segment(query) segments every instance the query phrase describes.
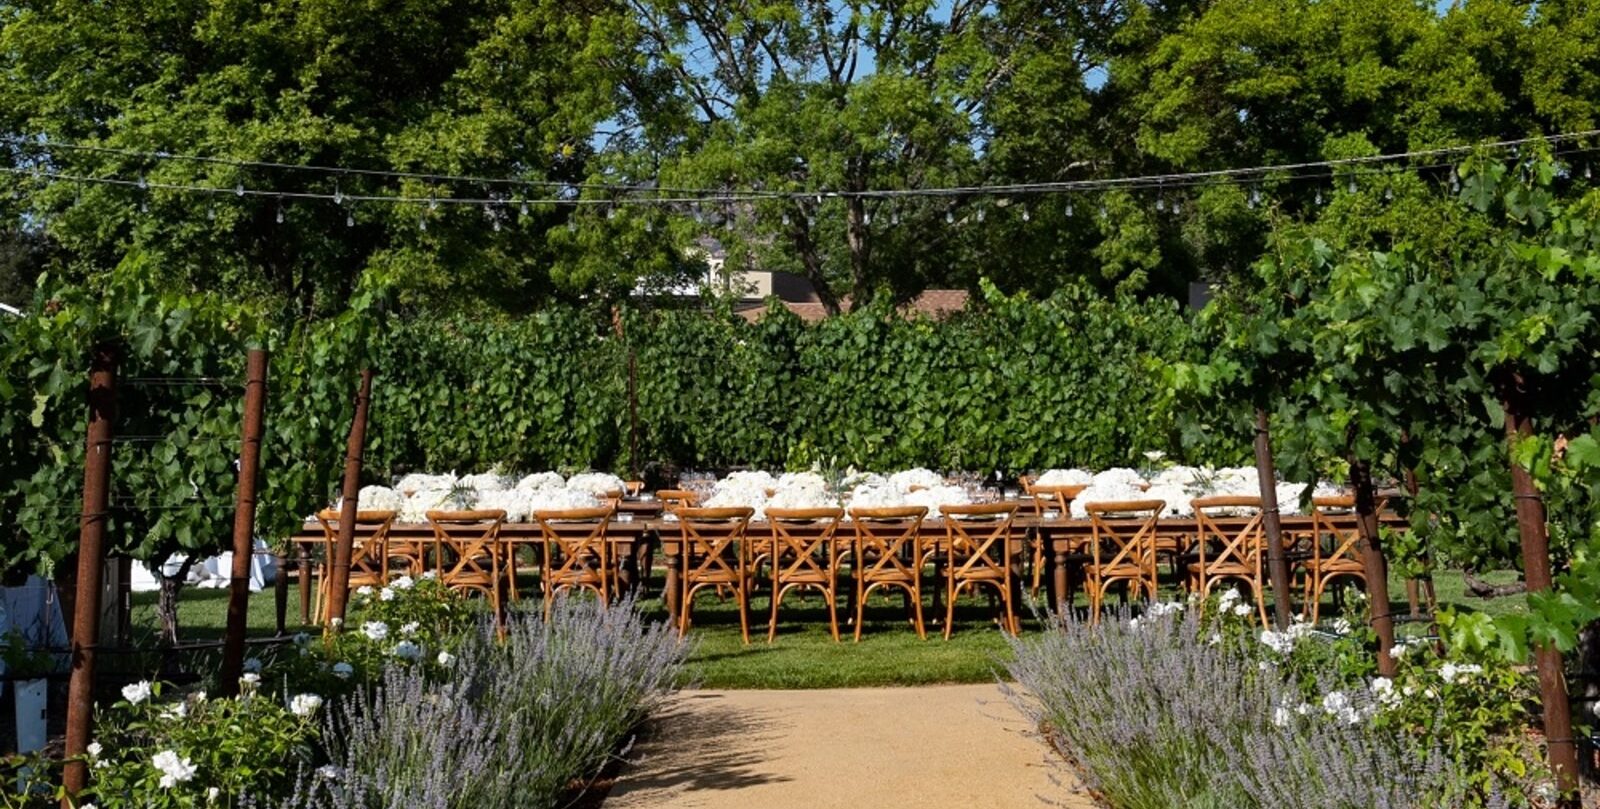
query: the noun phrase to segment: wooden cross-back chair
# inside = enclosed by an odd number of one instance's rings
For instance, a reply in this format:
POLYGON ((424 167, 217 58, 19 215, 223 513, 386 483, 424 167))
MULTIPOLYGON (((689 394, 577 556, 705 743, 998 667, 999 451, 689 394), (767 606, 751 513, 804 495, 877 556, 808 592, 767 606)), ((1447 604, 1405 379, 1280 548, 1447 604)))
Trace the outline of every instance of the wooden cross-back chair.
POLYGON ((1360 557, 1360 533, 1357 516, 1354 510, 1354 499, 1352 495, 1314 496, 1311 509, 1311 559, 1306 562, 1307 573, 1305 594, 1311 622, 1316 624, 1320 613, 1320 602, 1330 583, 1339 578, 1352 578, 1366 584, 1365 568, 1360 557))
POLYGON ((699 495, 695 492, 683 489, 665 489, 656 491, 656 499, 661 502, 663 510, 669 514, 681 508, 689 508, 696 507, 699 502, 699 495))
POLYGON ((1192 504, 1195 514, 1195 560, 1186 565, 1190 590, 1205 600, 1219 583, 1230 581, 1247 584, 1254 598, 1263 626, 1267 625, 1264 591, 1262 500, 1255 496, 1213 496, 1193 499, 1192 504), (1222 517, 1230 517, 1240 510, 1249 511, 1245 524, 1235 531, 1223 528, 1217 520, 1222 517))
POLYGON ((612 559, 607 530, 615 511, 606 505, 598 507, 535 511, 533 515, 539 527, 543 544, 540 585, 543 593, 547 619, 557 594, 571 590, 589 590, 595 593, 603 603, 609 603, 616 586, 616 569, 612 559))
POLYGON ((644 488, 645 482, 641 480, 629 480, 624 482, 624 490, 627 497, 638 497, 644 488))
POLYGON ((767 508, 766 515, 771 530, 772 562, 772 592, 768 642, 772 642, 776 635, 780 602, 789 591, 797 589, 815 589, 822 593, 827 607, 831 634, 836 644, 840 639, 837 612, 837 585, 840 555, 836 534, 845 510, 841 508, 797 509, 767 508))
POLYGON ((749 522, 755 511, 749 507, 704 508, 682 507, 676 511, 680 532, 680 583, 682 594, 679 600, 680 635, 686 634, 691 625, 693 598, 700 590, 708 587, 722 589, 735 597, 739 611, 743 643, 749 644, 749 599, 752 580, 746 537, 749 522))
POLYGON ((997 591, 1003 609, 999 623, 1002 631, 1015 635, 1019 629, 1012 596, 1013 579, 1010 548, 1013 522, 1017 509, 1014 503, 942 506, 948 553, 946 584, 947 604, 943 637, 948 641, 953 630, 956 599, 964 589, 975 593, 981 587, 990 587, 997 591))
POLYGON ((849 512, 854 528, 852 563, 855 572, 854 593, 854 640, 860 642, 866 601, 872 591, 885 588, 899 590, 906 596, 908 612, 920 640, 926 638, 921 599, 921 577, 923 565, 927 557, 919 534, 928 509, 922 506, 898 507, 851 508, 849 512))
POLYGON ((431 510, 425 513, 433 530, 436 569, 441 585, 456 591, 482 593, 488 598, 497 622, 501 620, 501 602, 502 566, 505 550, 499 534, 507 516, 503 509, 485 510, 431 510))
POLYGON ((1118 583, 1124 584, 1131 596, 1152 599, 1156 596, 1156 570, 1157 524, 1166 502, 1159 499, 1085 503, 1085 510, 1091 522, 1090 557, 1085 567, 1085 586, 1089 597, 1091 625, 1097 624, 1107 589, 1118 583))
MULTIPOLYGON (((390 510, 366 510, 357 512, 354 520, 355 534, 351 552, 348 583, 350 589, 366 586, 382 587, 387 584, 389 575, 389 534, 397 513, 390 510)), ((317 513, 316 517, 324 533, 324 572, 318 584, 316 614, 319 623, 325 622, 340 520, 342 516, 340 509, 330 508, 317 513)))
MULTIPOLYGON (((1034 484, 1026 488, 1027 498, 1035 517, 1042 517, 1045 511, 1054 510, 1064 518, 1071 515, 1070 504, 1088 486, 1084 484, 1076 484, 1053 486, 1041 486, 1034 484)), ((1041 536, 1041 541, 1035 543, 1030 563, 1031 569, 1030 593, 1036 595, 1040 591, 1045 564, 1046 548, 1041 536)))

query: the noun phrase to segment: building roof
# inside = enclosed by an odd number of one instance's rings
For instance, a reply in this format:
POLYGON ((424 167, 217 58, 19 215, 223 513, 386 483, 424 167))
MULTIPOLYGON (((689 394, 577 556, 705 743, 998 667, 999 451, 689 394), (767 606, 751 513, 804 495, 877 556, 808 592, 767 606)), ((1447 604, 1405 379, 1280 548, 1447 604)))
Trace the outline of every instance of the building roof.
MULTIPOLYGON (((924 291, 911 301, 901 306, 900 311, 905 314, 918 313, 935 319, 939 319, 960 311, 966 307, 970 296, 966 290, 952 289, 934 289, 924 291)), ((813 300, 798 301, 782 300, 782 304, 806 322, 811 323, 825 319, 828 315, 826 307, 820 302, 813 300)), ((766 311, 766 303, 760 303, 739 310, 738 314, 752 322, 758 320, 766 311)), ((840 301, 841 310, 848 312, 851 308, 851 300, 847 297, 840 301)))

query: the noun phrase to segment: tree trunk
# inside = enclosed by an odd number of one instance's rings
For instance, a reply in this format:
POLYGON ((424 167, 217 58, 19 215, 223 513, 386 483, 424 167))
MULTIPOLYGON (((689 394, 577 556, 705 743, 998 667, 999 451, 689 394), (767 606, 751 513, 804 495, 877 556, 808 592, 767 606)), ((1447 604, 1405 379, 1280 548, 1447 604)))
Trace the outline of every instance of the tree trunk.
POLYGON ((1268 560, 1268 570, 1273 593, 1275 622, 1280 631, 1289 625, 1291 608, 1289 588, 1290 582, 1289 569, 1282 540, 1280 508, 1277 498, 1275 465, 1271 450, 1267 413, 1262 407, 1255 410, 1255 430, 1254 451, 1257 467, 1259 492, 1262 503, 1262 525, 1268 560))
POLYGON ((1370 603, 1371 624, 1378 637, 1377 661, 1380 675, 1393 678, 1396 670, 1391 652, 1394 642, 1394 627, 1387 587, 1387 565, 1383 550, 1376 505, 1376 493, 1369 464, 1352 453, 1349 463, 1360 535, 1360 550, 1370 603))
POLYGON ((829 315, 838 315, 841 310, 840 302, 829 287, 822 265, 821 258, 812 237, 810 227, 807 223, 805 211, 800 210, 798 216, 792 217, 790 228, 790 235, 805 272, 805 276, 812 286, 819 300, 829 315))
MULTIPOLYGON (((1528 593, 1550 591, 1552 580, 1545 507, 1530 471, 1514 460, 1516 442, 1532 435, 1532 424, 1523 407, 1522 378, 1510 373, 1502 382, 1502 397, 1515 506, 1524 566, 1524 579, 1528 593)), ((1535 661, 1539 679, 1543 723, 1550 766, 1561 796, 1559 805, 1565 809, 1575 809, 1578 805, 1577 754, 1571 720, 1570 705, 1561 653, 1555 646, 1546 643, 1535 646, 1535 661)))
POLYGON ((164 574, 165 561, 154 570, 159 580, 159 587, 157 613, 160 624, 160 634, 162 645, 175 646, 179 643, 179 628, 178 601, 180 592, 194 563, 194 556, 186 556, 174 576, 168 576, 164 574))

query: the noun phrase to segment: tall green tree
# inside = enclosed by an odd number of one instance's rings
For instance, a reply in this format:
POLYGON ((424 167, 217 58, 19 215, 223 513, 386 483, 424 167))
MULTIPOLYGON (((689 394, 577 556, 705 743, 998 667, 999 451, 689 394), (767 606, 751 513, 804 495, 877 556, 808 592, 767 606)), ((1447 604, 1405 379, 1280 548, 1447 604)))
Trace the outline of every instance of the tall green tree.
POLYGON ((631 19, 603 0, 458 0, 388 4, 321 2, 267 4, 203 0, 96 3, 26 1, 0 3, 0 133, 28 139, 0 150, 6 164, 88 177, 144 178, 149 190, 29 179, 7 203, 6 217, 28 217, 59 243, 68 276, 87 280, 137 251, 170 288, 291 299, 307 317, 339 311, 365 273, 377 273, 402 289, 402 302, 435 306, 489 299, 509 308, 524 308, 543 297, 631 287, 635 274, 671 266, 672 253, 654 242, 625 234, 602 241, 617 259, 602 276, 565 227, 573 206, 538 206, 523 217, 518 199, 571 195, 558 185, 459 184, 258 168, 51 147, 49 143, 76 143, 142 152, 197 154, 228 159, 510 178, 556 184, 581 180, 594 150, 594 133, 619 107, 622 77, 630 72, 635 35, 631 19), (505 198, 504 205, 462 207, 296 201, 293 192, 438 198, 505 198), (281 191, 285 196, 205 195, 158 190, 157 183, 281 191))

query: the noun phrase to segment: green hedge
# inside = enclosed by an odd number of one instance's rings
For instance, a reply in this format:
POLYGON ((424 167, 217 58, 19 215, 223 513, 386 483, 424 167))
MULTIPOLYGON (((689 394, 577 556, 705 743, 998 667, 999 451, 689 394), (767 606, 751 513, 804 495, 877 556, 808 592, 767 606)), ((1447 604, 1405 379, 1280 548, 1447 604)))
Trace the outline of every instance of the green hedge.
POLYGON ((380 352, 371 454, 377 471, 578 468, 632 469, 659 465, 700 468, 808 466, 815 462, 879 469, 911 467, 1015 471, 1061 465, 1100 467, 1137 462, 1143 450, 1158 449, 1199 461, 1235 462, 1247 452, 1244 435, 1228 430, 1183 442, 1167 368, 1202 351, 1185 313, 1171 301, 1108 299, 1068 290, 1045 302, 991 295, 972 310, 943 321, 903 317, 888 308, 869 309, 807 325, 776 305, 754 324, 726 311, 659 309, 627 313, 618 338, 613 320, 575 310, 552 310, 521 321, 417 321, 393 326, 380 352), (630 422, 627 374, 630 350, 636 367, 636 422, 630 422), (639 458, 628 457, 636 436, 639 458))

